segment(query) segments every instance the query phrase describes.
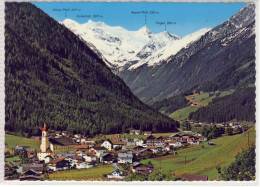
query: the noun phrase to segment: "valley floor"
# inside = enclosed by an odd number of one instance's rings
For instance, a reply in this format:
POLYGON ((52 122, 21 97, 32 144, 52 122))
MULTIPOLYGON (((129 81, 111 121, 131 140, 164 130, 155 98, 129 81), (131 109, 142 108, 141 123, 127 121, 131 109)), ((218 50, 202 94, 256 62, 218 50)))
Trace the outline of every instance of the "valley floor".
MULTIPOLYGON (((227 166, 231 164, 234 160, 236 155, 243 150, 249 147, 250 145, 255 144, 255 128, 250 128, 249 130, 241 134, 230 136, 225 136, 211 140, 216 145, 208 145, 207 141, 202 143, 202 144, 190 146, 186 148, 179 149, 175 155, 171 154, 150 159, 145 159, 140 162, 145 164, 152 163, 154 167, 154 171, 160 170, 163 174, 172 175, 178 177, 183 174, 187 174, 207 175, 210 180, 218 180, 218 175, 216 167, 219 166, 222 168, 227 166)), ((49 174, 46 178, 48 180, 107 180, 105 175, 112 172, 113 168, 111 164, 107 165, 99 165, 99 166, 87 169, 83 169, 60 171, 49 174)), ((6 134, 6 148, 10 149, 15 146, 18 142, 23 142, 23 144, 32 147, 38 147, 39 144, 40 143, 32 139, 24 138, 12 135, 6 134)), ((6 158, 6 162, 11 162, 20 159, 17 157, 6 158)))

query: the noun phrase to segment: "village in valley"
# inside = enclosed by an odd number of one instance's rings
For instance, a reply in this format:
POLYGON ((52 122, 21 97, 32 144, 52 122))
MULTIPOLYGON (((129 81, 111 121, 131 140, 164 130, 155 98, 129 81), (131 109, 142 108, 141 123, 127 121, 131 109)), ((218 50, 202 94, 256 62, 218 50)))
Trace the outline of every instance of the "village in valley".
MULTIPOLYGON (((127 180, 131 176, 148 176, 155 171, 154 165, 150 162, 141 162, 146 159, 159 158, 169 155, 178 155, 179 150, 183 150, 194 146, 198 146, 201 144, 211 146, 216 146, 211 140, 199 133, 191 131, 181 131, 174 133, 154 133, 150 131, 143 131, 136 129, 129 129, 127 134, 116 134, 107 136, 95 137, 87 137, 80 134, 75 134, 65 131, 55 131, 48 128, 47 124, 40 126, 41 136, 36 136, 29 138, 40 143, 40 147, 36 149, 17 143, 15 147, 11 149, 6 148, 5 155, 6 159, 5 170, 5 179, 10 180, 48 180, 50 175, 64 171, 81 170, 108 166, 112 167, 111 172, 104 174, 102 180, 127 180), (15 156, 19 161, 12 160, 7 158, 14 158, 15 156)), ((248 129, 248 125, 243 125, 237 122, 231 122, 222 124, 214 124, 218 132, 222 132, 220 135, 228 136, 243 133, 248 129)), ((177 180, 208 180, 208 175, 196 175, 188 173, 177 178, 177 180)), ((188 121, 189 125, 196 126, 202 126, 207 124, 199 123, 188 121)), ((184 161, 186 166, 186 156, 184 161)))
POLYGON ((28 181, 187 181, 244 181, 256 182, 256 68, 255 42, 256 34, 255 22, 256 3, 251 0, 247 2, 198 3, 188 2, 81 2, 4 2, 4 44, 5 58, 3 76, 3 96, 4 143, 4 179, 6 183, 18 182, 24 184, 28 181))

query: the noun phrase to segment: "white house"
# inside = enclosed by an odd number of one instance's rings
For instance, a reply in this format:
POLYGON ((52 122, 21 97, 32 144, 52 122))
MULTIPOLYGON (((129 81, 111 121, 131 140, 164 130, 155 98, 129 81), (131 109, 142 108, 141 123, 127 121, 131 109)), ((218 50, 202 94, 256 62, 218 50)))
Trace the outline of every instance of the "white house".
POLYGON ((129 134, 134 135, 140 135, 141 133, 141 131, 136 129, 130 129, 129 132, 129 134))
POLYGON ((178 141, 173 141, 175 140, 168 142, 168 145, 171 146, 176 147, 174 148, 182 147, 182 143, 178 141))
POLYGON ((110 151, 112 150, 113 146, 114 145, 110 142, 112 141, 106 140, 101 144, 101 147, 103 147, 110 151))
POLYGON ((135 145, 138 146, 143 146, 144 142, 142 139, 134 139, 135 145))
POLYGON ((90 146, 90 147, 93 146, 94 146, 95 142, 96 141, 90 140, 89 140, 86 138, 81 138, 80 141, 81 144, 86 144, 90 146))
POLYGON ((107 178, 110 179, 124 179, 125 177, 123 174, 123 172, 119 170, 117 170, 113 171, 110 175, 107 175, 107 178))
POLYGON ((118 153, 118 163, 130 163, 130 165, 133 161, 133 155, 131 151, 127 151, 129 152, 122 152, 118 153))
POLYGON ((90 154, 94 154, 97 158, 99 158, 106 152, 106 148, 102 147, 93 147, 89 149, 90 154))
POLYGON ((82 137, 81 136, 80 134, 74 134, 74 137, 78 139, 82 137))
POLYGON ((89 168, 93 167, 93 165, 86 162, 78 162, 76 165, 76 169, 82 169, 89 168))
POLYGON ((96 162, 97 161, 97 157, 96 156, 88 155, 84 155, 83 157, 86 162, 96 162))
POLYGON ((149 136, 152 135, 152 131, 145 131, 144 134, 145 136, 149 136))

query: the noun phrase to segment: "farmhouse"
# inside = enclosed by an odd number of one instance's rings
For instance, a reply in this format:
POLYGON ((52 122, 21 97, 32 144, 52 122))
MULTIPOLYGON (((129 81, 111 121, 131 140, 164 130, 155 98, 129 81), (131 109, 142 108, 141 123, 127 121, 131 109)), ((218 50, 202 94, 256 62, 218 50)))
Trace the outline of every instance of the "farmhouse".
POLYGON ((163 137, 159 137, 157 138, 152 135, 151 135, 147 137, 146 141, 146 145, 149 147, 154 147, 152 146, 161 147, 165 145, 164 143, 164 139, 163 137))
POLYGON ((23 164, 22 167, 22 171, 21 175, 19 179, 22 180, 42 180, 43 178, 43 174, 44 168, 43 164, 39 164, 33 163, 31 164, 23 164))
POLYGON ((135 155, 137 159, 142 159, 149 158, 153 157, 154 154, 152 150, 147 148, 142 149, 137 151, 135 151, 135 155))
POLYGON ((199 138, 196 137, 191 135, 189 136, 187 136, 186 139, 187 143, 192 145, 197 144, 199 144, 199 138))
POLYGON ((14 150, 14 153, 18 155, 20 155, 27 154, 26 147, 17 145, 16 146, 14 150))
POLYGON ((85 155, 83 155, 83 157, 85 160, 85 162, 92 163, 98 162, 97 161, 97 157, 95 155, 88 153, 85 155))
POLYGON ((134 141, 135 145, 138 146, 143 146, 144 142, 142 139, 139 139, 135 138, 134 141))
POLYGON ((118 139, 114 139, 110 142, 112 142, 112 145, 113 149, 119 149, 123 148, 124 145, 125 147, 126 143, 122 141, 121 141, 118 139))
POLYGON ((175 147, 173 148, 178 148, 182 146, 183 146, 182 143, 176 140, 170 140, 169 142, 168 140, 168 145, 171 146, 175 147))
POLYGON ((133 171, 135 173, 143 175, 147 175, 153 172, 153 166, 150 164, 146 165, 142 164, 139 163, 139 164, 133 166, 132 172, 133 171))
POLYGON ((75 153, 79 156, 83 156, 89 149, 89 146, 85 144, 80 144, 82 145, 78 145, 74 146, 74 149, 76 149, 75 153))
POLYGON ((89 153, 96 156, 98 158, 100 158, 106 151, 107 153, 107 149, 103 147, 96 146, 94 147, 93 147, 89 149, 89 153))
POLYGON ((102 160, 100 161, 106 164, 110 164, 115 162, 116 160, 115 154, 114 156, 112 153, 105 153, 101 158, 100 160, 102 160))
POLYGON ((112 150, 113 146, 112 142, 109 140, 105 140, 101 145, 101 147, 103 147, 110 151, 112 150))
POLYGON ((59 158, 53 160, 48 164, 48 168, 53 171, 55 171, 66 170, 70 168, 70 162, 63 157, 59 158))
POLYGON ((44 178, 42 174, 34 170, 28 170, 24 172, 23 172, 19 178, 21 181, 27 180, 32 181, 43 180, 43 178, 44 178))
POLYGON ((77 164, 85 161, 83 157, 75 155, 71 155, 73 156, 65 157, 68 162, 69 160, 70 166, 75 167, 77 166, 77 164))
POLYGON ((118 153, 118 163, 132 163, 133 161, 133 156, 132 151, 127 151, 129 152, 122 152, 118 153))
POLYGON ((42 164, 35 163, 31 163, 29 164, 23 164, 22 167, 22 172, 25 172, 29 170, 33 170, 37 172, 42 174, 44 170, 44 165, 42 164))
POLYGON ((140 135, 141 133, 141 131, 136 129, 130 129, 129 132, 129 134, 134 135, 140 135))
POLYGON ((85 144, 89 146, 89 147, 93 147, 95 145, 95 141, 94 140, 90 140, 85 138, 81 138, 80 140, 80 144, 85 144))
POLYGON ((125 178, 125 177, 122 171, 118 169, 114 170, 111 174, 107 175, 108 180, 109 179, 112 179, 121 180, 125 178))
POLYGON ((77 162, 75 166, 77 170, 78 169, 84 169, 93 167, 93 165, 89 163, 80 161, 81 162, 77 162))
POLYGON ((152 131, 144 131, 144 135, 147 136, 148 136, 152 135, 152 131))

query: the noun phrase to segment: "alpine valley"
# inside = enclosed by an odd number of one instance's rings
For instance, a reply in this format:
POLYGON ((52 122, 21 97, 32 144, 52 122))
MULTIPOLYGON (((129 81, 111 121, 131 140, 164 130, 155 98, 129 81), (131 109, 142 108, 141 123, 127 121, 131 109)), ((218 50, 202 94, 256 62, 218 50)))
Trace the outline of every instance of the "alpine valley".
MULTIPOLYGON (((170 114, 179 109, 178 105, 176 106, 176 98, 185 97, 182 95, 192 94, 193 91, 200 92, 220 92, 232 90, 232 93, 247 87, 254 87, 255 79, 255 8, 253 4, 249 4, 225 22, 213 28, 203 28, 184 37, 180 37, 165 31, 158 33, 152 33, 147 26, 145 26, 136 31, 129 31, 121 27, 113 27, 101 22, 96 22, 90 21, 84 24, 80 24, 70 19, 67 19, 60 23, 67 27, 92 47, 95 52, 101 55, 104 60, 114 73, 120 76, 130 88, 136 96, 144 102, 165 113, 170 114)), ((250 91, 250 107, 254 105, 254 89, 245 89, 250 91)), ((251 113, 250 120, 254 119, 254 112, 251 113)), ((242 108, 246 109, 240 104, 238 112, 242 108)), ((234 115, 228 120, 236 119, 234 115)), ((250 111, 255 111, 254 107, 250 111)))
POLYGON ((256 182, 256 137, 255 100, 256 96, 255 43, 255 3, 200 3, 196 3, 155 2, 47 2, 5 2, 5 141, 4 174, 5 180, 38 181, 48 180, 59 181, 152 181, 244 181, 256 182), (166 31, 156 33, 151 31, 158 29, 149 26, 153 12, 160 12, 156 19, 168 20, 177 18, 176 23, 180 23, 182 32, 190 32, 190 28, 183 23, 187 21, 200 29, 182 37, 166 31), (139 24, 133 20, 135 25, 128 25, 127 19, 132 19, 134 14, 147 14, 148 24, 136 30, 127 30, 124 26, 130 29, 139 24), (205 22, 201 15, 213 16, 212 28, 202 28, 212 24, 205 22), (154 11, 138 11, 145 5, 155 7, 154 11), (222 15, 228 13, 221 22, 216 20, 215 15, 222 15), (95 20, 106 20, 107 23, 89 19, 104 14, 102 18, 95 20), (117 24, 122 26, 111 26, 106 23, 117 24), (202 26, 194 20, 203 22, 202 26), (208 8, 214 9, 214 15, 208 8), (187 13, 186 9, 193 10, 187 13))

